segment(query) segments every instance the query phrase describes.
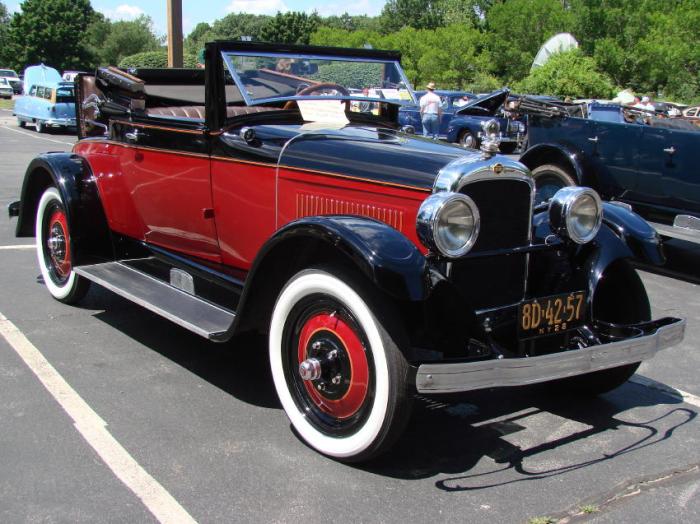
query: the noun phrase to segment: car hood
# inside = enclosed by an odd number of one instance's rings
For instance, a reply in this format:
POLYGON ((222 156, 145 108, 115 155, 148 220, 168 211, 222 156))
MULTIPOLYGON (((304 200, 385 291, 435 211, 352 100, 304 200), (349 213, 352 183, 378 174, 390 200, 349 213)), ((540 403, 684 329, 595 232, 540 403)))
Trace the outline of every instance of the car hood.
POLYGON ((298 133, 287 142, 279 158, 279 167, 334 173, 352 178, 376 181, 380 183, 411 188, 431 189, 440 170, 455 159, 478 154, 469 152, 459 147, 401 133, 391 129, 352 125, 339 129, 325 129, 311 130, 299 125, 298 133))
POLYGON ((61 76, 56 69, 50 67, 43 64, 27 67, 24 72, 24 90, 28 93, 32 86, 39 84, 57 83, 62 81, 61 76))
POLYGON ((459 108, 456 112, 457 115, 472 115, 483 116, 494 115, 499 108, 504 104, 509 94, 509 89, 504 88, 478 98, 459 108))

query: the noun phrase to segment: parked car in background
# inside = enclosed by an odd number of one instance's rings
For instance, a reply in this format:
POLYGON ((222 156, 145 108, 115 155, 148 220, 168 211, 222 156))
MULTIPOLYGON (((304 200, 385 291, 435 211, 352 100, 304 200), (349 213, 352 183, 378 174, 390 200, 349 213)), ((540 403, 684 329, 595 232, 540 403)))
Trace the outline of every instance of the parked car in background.
POLYGON ((22 83, 20 79, 15 71, 10 69, 0 69, 0 78, 5 79, 9 83, 13 90, 14 94, 22 94, 22 83))
POLYGON ((700 148, 700 130, 685 119, 653 116, 647 112, 612 104, 590 103, 579 108, 582 116, 570 116, 569 111, 549 108, 550 114, 528 114, 529 147, 520 160, 531 169, 538 189, 537 199, 541 202, 547 200, 563 187, 579 185, 595 188, 604 199, 618 202, 628 206, 647 220, 663 235, 700 242, 700 171, 697 160, 697 153, 700 148))
MULTIPOLYGON (((457 111, 468 103, 477 97, 473 93, 464 91, 435 90, 434 93, 440 96, 442 114, 440 120, 439 136, 446 139, 450 122, 457 111)), ((403 126, 412 126, 417 134, 422 134, 422 125, 419 105, 412 103, 400 106, 399 113, 399 123, 403 126)), ((415 94, 418 101, 427 92, 418 90, 415 94)))
POLYGON ((683 339, 685 321, 668 317, 652 321, 647 293, 628 259, 659 263, 663 258, 654 230, 628 210, 602 203, 593 189, 563 188, 548 206, 533 206, 535 183, 525 165, 495 154, 499 132, 496 120, 485 125, 481 153, 400 132, 397 101, 352 94, 351 67, 370 85, 407 84, 398 52, 219 41, 206 44, 206 69, 98 69, 95 75, 78 76, 79 140, 71 152, 39 155, 27 168, 20 201, 8 207, 17 220, 17 236, 35 236, 40 270, 50 296, 67 304, 79 301, 92 281, 210 340, 226 344, 239 353, 260 349, 236 344, 238 334, 251 330, 267 335, 271 376, 282 405, 299 437, 318 451, 342 461, 364 461, 390 448, 406 426, 414 397, 552 381, 557 395, 570 390, 593 396, 625 383, 643 360, 683 339), (351 110, 351 102, 377 103, 377 113, 351 110))
POLYGON ((11 99, 14 93, 12 87, 6 78, 0 78, 0 98, 7 99, 11 99))
POLYGON ((501 89, 480 97, 455 110, 453 118, 449 121, 446 138, 448 142, 457 143, 466 148, 478 148, 483 137, 482 124, 491 119, 498 121, 500 129, 500 151, 507 154, 512 153, 521 145, 526 135, 526 126, 524 121, 519 115, 506 107, 510 91, 506 89, 501 89))
POLYGON ((63 81, 70 82, 74 82, 75 79, 79 74, 84 73, 86 74, 86 72, 80 71, 67 70, 63 72, 62 77, 63 81))
POLYGON ((55 127, 72 128, 76 126, 74 84, 70 82, 63 82, 57 71, 44 65, 28 67, 24 73, 25 95, 17 99, 14 106, 14 114, 20 127, 24 127, 28 123, 33 124, 37 132, 43 132, 49 127, 55 127))

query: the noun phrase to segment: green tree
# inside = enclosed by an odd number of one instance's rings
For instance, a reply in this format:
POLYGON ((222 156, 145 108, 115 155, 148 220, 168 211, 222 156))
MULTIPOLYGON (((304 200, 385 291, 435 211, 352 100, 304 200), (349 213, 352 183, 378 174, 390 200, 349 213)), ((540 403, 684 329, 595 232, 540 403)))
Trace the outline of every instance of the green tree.
POLYGON ((206 22, 200 22, 195 27, 187 36, 185 39, 184 44, 185 51, 196 55, 203 48, 205 43, 214 39, 212 36, 212 27, 206 22))
POLYGON ((25 66, 42 62, 60 70, 69 69, 82 69, 90 66, 93 60, 88 43, 82 37, 93 20, 94 12, 88 0, 26 0, 20 5, 21 11, 13 15, 9 25, 7 44, 11 65, 21 71, 25 66))
MULTIPOLYGON (((167 62, 167 51, 163 50, 157 50, 138 53, 122 58, 117 67, 126 68, 164 68, 168 67, 167 62)), ((196 54, 184 53, 184 68, 192 68, 196 67, 196 54)))
POLYGON ((121 21, 113 22, 109 32, 100 51, 100 60, 102 64, 113 65, 118 63, 124 57, 138 53, 157 50, 159 47, 159 43, 153 32, 151 18, 145 15, 142 15, 132 21, 121 21))
POLYGON ((442 7, 440 0, 388 0, 385 5, 381 13, 380 19, 382 30, 386 33, 396 32, 405 27, 411 27, 415 29, 434 29, 444 24, 444 20, 442 7))
POLYGON ((315 12, 310 15, 300 12, 294 12, 280 13, 278 12, 276 16, 268 20, 262 28, 260 35, 262 41, 293 44, 308 44, 311 36, 316 30, 319 25, 320 19, 315 12))
POLYGON ((263 27, 268 23, 271 17, 263 15, 255 15, 243 13, 231 13, 223 18, 215 21, 212 25, 211 35, 213 39, 233 39, 237 40, 244 36, 250 37, 254 40, 260 40, 263 27))
POLYGON ((612 97, 615 90, 612 80, 606 75, 598 70, 595 60, 586 56, 578 48, 568 51, 555 54, 542 66, 535 69, 522 81, 513 86, 518 92, 576 98, 598 98, 607 99, 612 97))
POLYGON ((528 72, 538 50, 547 39, 559 32, 570 31, 574 24, 574 17, 570 10, 566 8, 562 0, 511 0, 492 5, 486 14, 486 23, 489 47, 493 61, 494 72, 508 83, 524 77, 528 72))
POLYGON ((8 60, 7 51, 7 41, 8 29, 10 18, 6 6, 0 1, 0 64, 4 64, 8 60))

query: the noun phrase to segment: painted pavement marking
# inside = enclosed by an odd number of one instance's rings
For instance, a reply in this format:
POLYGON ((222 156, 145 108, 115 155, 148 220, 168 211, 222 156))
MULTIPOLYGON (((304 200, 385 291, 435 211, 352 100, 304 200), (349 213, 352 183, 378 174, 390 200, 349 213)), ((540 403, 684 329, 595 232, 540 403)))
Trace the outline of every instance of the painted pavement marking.
POLYGON ((16 245, 0 246, 0 250, 32 250, 36 249, 36 245, 34 244, 19 244, 21 245, 16 245))
POLYGON ((0 333, 74 422, 74 426, 110 469, 143 503, 146 508, 162 523, 196 523, 192 516, 147 472, 140 466, 128 452, 111 434, 106 428, 107 424, 99 416, 62 377, 43 355, 12 322, 0 312, 0 333))
POLYGON ((16 133, 18 133, 35 139, 47 141, 67 145, 72 146, 75 144, 72 142, 67 142, 45 137, 46 136, 41 136, 36 133, 31 133, 12 128, 5 125, 0 125, 0 128, 16 133))

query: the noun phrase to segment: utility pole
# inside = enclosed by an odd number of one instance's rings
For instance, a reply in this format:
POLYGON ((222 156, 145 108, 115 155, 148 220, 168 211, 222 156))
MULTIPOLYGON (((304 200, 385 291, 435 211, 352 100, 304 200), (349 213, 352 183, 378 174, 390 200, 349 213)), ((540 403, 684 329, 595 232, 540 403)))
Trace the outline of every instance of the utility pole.
POLYGON ((168 67, 175 68, 183 68, 183 43, 182 20, 182 0, 167 0, 167 13, 168 35, 167 41, 168 45, 168 67))

